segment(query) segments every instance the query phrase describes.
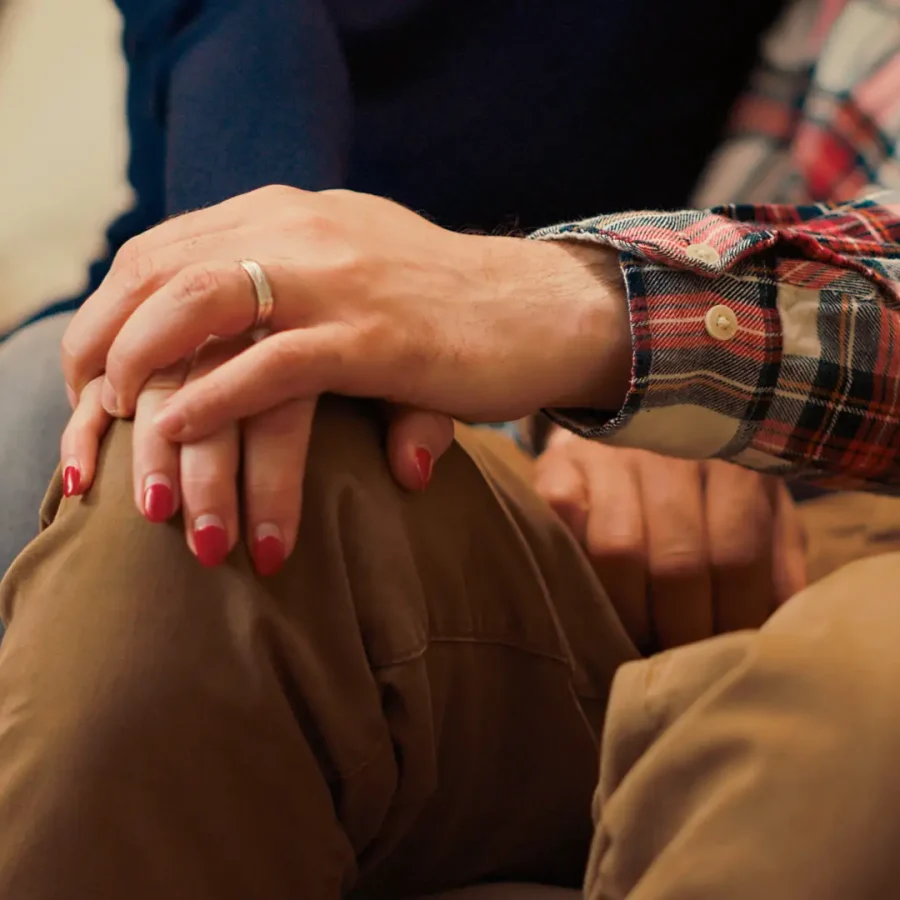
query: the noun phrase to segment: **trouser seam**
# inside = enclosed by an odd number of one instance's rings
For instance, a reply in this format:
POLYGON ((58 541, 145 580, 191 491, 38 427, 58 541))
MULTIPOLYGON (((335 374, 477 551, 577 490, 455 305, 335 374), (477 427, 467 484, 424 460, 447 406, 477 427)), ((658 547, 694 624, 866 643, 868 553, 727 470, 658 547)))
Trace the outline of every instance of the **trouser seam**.
POLYGON ((569 659, 562 654, 556 654, 552 652, 501 638, 494 638, 482 636, 474 636, 460 635, 453 636, 429 637, 425 645, 388 661, 370 664, 371 671, 375 672, 416 661, 426 654, 430 646, 437 644, 470 643, 475 644, 497 646, 562 664, 568 668, 571 668, 569 659))

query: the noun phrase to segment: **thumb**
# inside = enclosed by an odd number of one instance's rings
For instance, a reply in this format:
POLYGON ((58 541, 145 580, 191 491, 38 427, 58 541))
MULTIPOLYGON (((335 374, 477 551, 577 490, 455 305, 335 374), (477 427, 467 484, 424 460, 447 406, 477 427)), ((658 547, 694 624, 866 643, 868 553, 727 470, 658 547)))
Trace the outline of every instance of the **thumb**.
POLYGON ((453 419, 446 415, 406 406, 388 404, 385 409, 388 426, 387 451, 389 466, 396 481, 407 490, 424 490, 430 481, 434 465, 452 444, 454 437, 453 419))

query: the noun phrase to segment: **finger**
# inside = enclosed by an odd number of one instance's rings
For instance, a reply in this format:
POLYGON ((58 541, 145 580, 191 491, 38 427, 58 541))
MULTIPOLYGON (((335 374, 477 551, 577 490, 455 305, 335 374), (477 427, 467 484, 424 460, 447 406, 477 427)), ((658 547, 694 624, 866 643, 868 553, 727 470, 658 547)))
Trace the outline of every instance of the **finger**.
POLYGON ((704 517, 703 490, 700 465, 694 462, 664 458, 648 452, 641 452, 638 461, 647 542, 649 585, 652 617, 659 645, 665 649, 704 639, 713 634, 713 615, 712 592, 704 517))
POLYGON ((133 312, 112 341, 106 361, 106 379, 102 398, 104 406, 112 415, 131 415, 137 394, 151 373, 165 368, 179 360, 188 357, 210 337, 229 338, 249 331, 255 321, 257 302, 252 282, 237 262, 211 262, 184 268, 133 312))
POLYGON ((63 487, 65 496, 79 495, 85 493, 93 483, 100 440, 108 429, 111 420, 102 407, 100 401, 100 379, 96 379, 85 387, 61 438, 60 455, 63 472, 63 487))
POLYGON ((165 400, 183 384, 188 368, 187 362, 182 362, 151 377, 138 397, 133 436, 133 479, 135 503, 139 511, 151 521, 159 523, 168 520, 179 506, 179 446, 164 439, 152 425, 153 419, 165 400))
POLYGON ((600 450, 591 447, 589 460, 585 461, 589 490, 590 512, 587 527, 586 546, 594 567, 626 630, 640 651, 649 653, 653 642, 647 581, 648 551, 640 485, 633 452, 605 447, 600 450))
POLYGON ((243 474, 246 526, 254 566, 260 575, 271 576, 279 571, 295 546, 302 509, 302 486, 316 401, 293 400, 245 421, 243 435, 243 474))
POLYGON ((222 564, 238 538, 238 506, 236 486, 239 458, 239 429, 235 423, 196 443, 182 445, 180 451, 180 474, 187 543, 203 566, 213 567, 222 564))
POLYGON ((774 501, 773 576, 776 606, 782 604, 805 588, 808 583, 807 556, 807 537, 802 518, 786 485, 782 480, 778 478, 774 501))
POLYGON ((452 419, 446 415, 395 404, 385 404, 384 413, 388 423, 387 444, 388 461, 394 477, 400 485, 408 490, 424 490, 430 481, 435 463, 447 451, 454 439, 454 427, 452 419))
POLYGON ((585 548, 587 537, 587 526, 589 511, 589 498, 587 480, 584 472, 567 450, 557 447, 549 447, 537 460, 534 487, 537 492, 563 521, 581 546, 585 548))
POLYGON ((117 253, 107 276, 74 317, 63 339, 63 370, 66 382, 77 394, 87 382, 104 370, 108 351, 116 335, 136 308, 181 270, 204 260, 233 258, 233 245, 241 242, 248 228, 247 209, 258 202, 259 191, 228 200, 215 206, 171 218, 126 242, 117 253))
MULTIPOLYGON (((216 566, 223 562, 237 541, 239 532, 238 513, 237 479, 240 456, 240 436, 238 422, 231 422, 201 440, 181 446, 180 461, 181 490, 187 543, 203 566, 216 566)), ((212 342, 199 350, 185 382, 199 379, 233 353, 235 348, 233 343, 212 342)))
POLYGON ((707 465, 705 500, 710 562, 712 571, 716 633, 761 627, 775 607, 775 595, 773 579, 773 543, 774 539, 773 482, 756 472, 720 461, 712 461, 707 465))
POLYGON ((156 420, 156 426, 169 440, 192 441, 209 434, 227 423, 245 418, 291 399, 316 397, 328 392, 340 393, 351 396, 378 396, 384 393, 383 386, 369 370, 366 359, 349 358, 345 326, 330 324, 309 329, 299 329, 275 334, 255 344, 194 382, 187 384, 168 401, 156 420))

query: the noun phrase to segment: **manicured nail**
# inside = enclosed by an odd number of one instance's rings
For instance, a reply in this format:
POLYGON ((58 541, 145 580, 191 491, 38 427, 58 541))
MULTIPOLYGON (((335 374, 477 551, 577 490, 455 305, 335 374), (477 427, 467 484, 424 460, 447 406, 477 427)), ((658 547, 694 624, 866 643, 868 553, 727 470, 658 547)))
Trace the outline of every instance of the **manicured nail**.
POLYGON ((193 528, 193 537, 197 557, 201 564, 208 567, 214 567, 223 563, 228 553, 228 537, 223 522, 218 516, 207 514, 199 517, 195 520, 193 528))
POLYGON ((63 475, 63 481, 64 497, 70 497, 79 494, 81 485, 81 476, 80 469, 76 461, 70 460, 65 464, 63 475))
POLYGON ((113 416, 117 415, 118 409, 118 402, 116 394, 111 384, 108 380, 104 379, 101 391, 101 404, 105 411, 113 416))
POLYGON ((166 476, 159 474, 151 474, 145 478, 143 499, 145 516, 152 522, 159 523, 167 521, 174 512, 174 497, 171 482, 166 476))
POLYGON ((421 447, 416 449, 414 456, 415 458, 415 464, 420 477, 420 490, 424 490, 428 485, 431 479, 433 467, 433 456, 427 448, 421 447))
POLYGON ((256 528, 255 537, 251 549, 251 554, 256 571, 262 576, 267 577, 276 574, 282 567, 285 561, 285 546, 280 529, 275 524, 265 523, 256 528))
POLYGON ((175 438, 179 437, 186 427, 185 419, 183 414, 173 409, 167 409, 164 407, 154 418, 152 424, 163 434, 171 438, 175 438))

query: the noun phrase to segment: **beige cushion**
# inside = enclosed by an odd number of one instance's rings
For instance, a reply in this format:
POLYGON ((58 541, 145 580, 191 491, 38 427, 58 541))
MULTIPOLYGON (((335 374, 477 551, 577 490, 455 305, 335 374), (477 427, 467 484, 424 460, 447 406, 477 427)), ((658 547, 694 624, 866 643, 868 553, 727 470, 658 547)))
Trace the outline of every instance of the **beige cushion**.
POLYGON ((102 247, 105 227, 118 211, 130 203, 130 194, 125 178, 127 138, 124 108, 125 66, 119 49, 121 22, 113 0, 0 0, 0 140, 0 330, 46 302, 82 288, 88 262, 102 247))

